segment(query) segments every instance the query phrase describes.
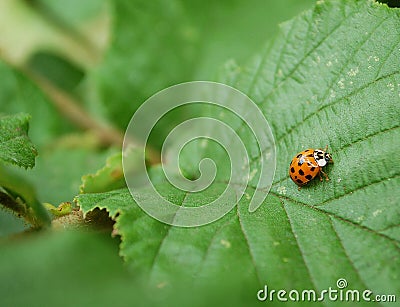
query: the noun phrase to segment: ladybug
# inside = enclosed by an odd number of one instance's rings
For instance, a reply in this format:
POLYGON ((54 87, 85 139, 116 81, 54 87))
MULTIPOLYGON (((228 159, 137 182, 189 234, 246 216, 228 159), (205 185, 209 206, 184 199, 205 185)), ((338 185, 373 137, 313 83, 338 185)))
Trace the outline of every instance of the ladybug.
POLYGON ((331 155, 327 151, 328 145, 324 150, 318 149, 308 149, 301 152, 296 155, 292 160, 289 167, 289 174, 291 179, 300 187, 305 185, 313 179, 318 175, 319 175, 321 182, 322 180, 321 172, 327 181, 329 180, 327 174, 323 172, 322 168, 328 164, 333 162, 331 155))

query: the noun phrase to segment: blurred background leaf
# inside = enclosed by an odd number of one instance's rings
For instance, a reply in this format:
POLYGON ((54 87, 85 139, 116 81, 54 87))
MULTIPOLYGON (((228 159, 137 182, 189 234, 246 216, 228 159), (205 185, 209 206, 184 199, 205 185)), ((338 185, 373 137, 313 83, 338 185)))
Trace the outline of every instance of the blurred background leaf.
MULTIPOLYGON (((15 215, 11 210, 7 210, 4 208, 0 208, 0 238, 5 237, 9 237, 10 235, 20 233, 24 231, 29 229, 30 225, 23 219, 15 215)), ((4 206, 3 200, 3 196, 1 196, 0 204, 4 206)))
POLYGON ((129 275, 123 267, 117 252, 117 240, 111 239, 109 235, 80 232, 48 233, 32 234, 11 241, 3 241, 0 269, 0 278, 2 285, 0 292, 2 305, 13 306, 47 306, 54 305, 61 306, 114 305, 121 306, 128 303, 135 295, 123 295, 127 293, 140 291, 129 283, 129 275))
MULTIPOLYGON (((29 0, 2 2, 0 9, 3 13, 0 44, 3 57, 16 65, 25 67, 51 81, 75 97, 80 104, 85 106, 91 115, 114 124, 121 129, 125 128, 131 115, 141 103, 157 91, 174 84, 195 79, 215 80, 219 67, 229 59, 241 61, 253 54, 276 32, 278 24, 310 6, 315 1, 311 0, 260 1, 221 1, 217 2, 187 1, 115 1, 91 0, 84 3, 72 1, 66 6, 63 1, 29 0)), ((171 118, 159 127, 160 131, 170 128, 171 118)), ((177 111, 177 117, 187 116, 187 111, 177 111)), ((154 138, 154 142, 159 145, 160 139, 154 138)))
POLYGON ((32 83, 32 81, 20 72, 12 68, 8 65, 0 61, 0 99, 1 113, 6 114, 13 114, 23 112, 27 113, 31 116, 30 123, 30 128, 29 135, 35 145, 40 148, 52 141, 60 135, 75 130, 73 126, 60 115, 56 108, 46 97, 39 88, 32 83))
MULTIPOLYGON (((242 60, 254 54, 277 30, 277 24, 309 6, 314 1, 296 1, 292 0, 280 1, 227 1, 209 2, 205 5, 204 1, 160 1, 115 1, 114 29, 111 44, 104 61, 88 75, 95 92, 94 101, 90 100, 89 104, 94 113, 101 112, 101 116, 113 122, 121 128, 125 128, 132 114, 145 100, 158 91, 174 84, 194 80, 215 80, 217 72, 221 65, 230 59, 242 60)), ((161 136, 163 130, 172 128, 169 121, 157 128, 161 136)), ((175 120, 187 116, 187 110, 175 113, 175 120)), ((155 138, 154 142, 159 145, 160 139, 155 138)))
POLYGON ((0 21, 1 28, 0 43, 2 47, 2 57, 17 65, 22 65, 35 53, 41 51, 53 51, 82 67, 91 67, 100 60, 101 54, 108 42, 110 22, 110 15, 108 1, 100 0, 91 0, 83 2, 71 1, 66 6, 63 1, 57 0, 52 1, 42 0, 18 0, 16 1, 2 1, 0 5, 1 16, 0 21))

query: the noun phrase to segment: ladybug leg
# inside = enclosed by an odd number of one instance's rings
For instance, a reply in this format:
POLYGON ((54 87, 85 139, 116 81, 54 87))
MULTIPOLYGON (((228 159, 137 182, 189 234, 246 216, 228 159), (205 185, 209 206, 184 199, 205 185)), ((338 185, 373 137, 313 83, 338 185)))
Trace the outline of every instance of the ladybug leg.
POLYGON ((326 145, 324 149, 320 148, 322 150, 326 152, 328 152, 328 145, 326 145))
POLYGON ((302 190, 301 189, 301 186, 298 186, 298 191, 302 190))
MULTIPOLYGON (((324 176, 326 181, 329 181, 329 178, 327 174, 321 170, 320 169, 320 174, 322 173, 324 176)), ((321 174, 320 177, 321 182, 322 180, 321 174)))
POLYGON ((323 179, 321 175, 322 170, 319 170, 321 171, 317 174, 319 174, 319 178, 322 183, 323 179))

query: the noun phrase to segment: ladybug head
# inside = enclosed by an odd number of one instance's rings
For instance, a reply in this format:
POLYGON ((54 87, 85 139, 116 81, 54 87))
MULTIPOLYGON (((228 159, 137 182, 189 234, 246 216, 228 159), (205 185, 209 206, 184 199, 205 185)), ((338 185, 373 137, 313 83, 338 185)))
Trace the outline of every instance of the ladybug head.
POLYGON ((316 161, 320 167, 324 167, 327 163, 332 162, 333 162, 332 158, 330 154, 322 150, 315 150, 314 153, 314 157, 316 161))

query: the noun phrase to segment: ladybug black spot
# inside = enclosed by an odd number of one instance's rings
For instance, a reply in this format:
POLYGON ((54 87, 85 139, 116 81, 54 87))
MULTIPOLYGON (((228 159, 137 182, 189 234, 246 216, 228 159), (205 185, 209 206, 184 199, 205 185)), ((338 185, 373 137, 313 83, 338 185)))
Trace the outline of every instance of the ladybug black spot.
POLYGON ((307 175, 304 177, 308 180, 311 180, 313 177, 311 175, 307 175))
POLYGON ((294 174, 295 170, 292 166, 290 170, 292 174, 293 172, 294 174))
POLYGON ((315 169, 315 167, 311 167, 310 171, 313 172, 315 169))
POLYGON ((299 179, 297 179, 296 182, 300 184, 303 184, 303 181, 299 179))
POLYGON ((313 157, 313 154, 308 154, 307 157, 313 157))
POLYGON ((299 174, 303 176, 304 174, 304 172, 301 168, 299 171, 299 174))
POLYGON ((295 157, 299 158, 303 155, 301 154, 299 154, 295 157))

